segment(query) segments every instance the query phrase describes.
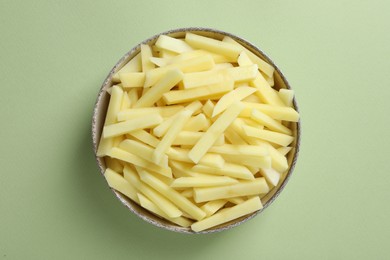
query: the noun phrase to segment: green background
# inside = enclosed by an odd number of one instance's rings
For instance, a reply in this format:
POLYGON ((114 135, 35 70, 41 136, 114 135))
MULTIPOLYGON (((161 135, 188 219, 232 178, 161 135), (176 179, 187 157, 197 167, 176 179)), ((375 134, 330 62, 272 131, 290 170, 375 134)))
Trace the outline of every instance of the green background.
POLYGON ((390 98, 390 48, 389 19, 390 2, 386 0, 354 1, 291 1, 285 0, 257 1, 21 1, 0 0, 0 138, 0 259, 277 259, 389 259, 390 215, 389 196, 390 98), (184 235, 162 230, 140 220, 119 203, 109 190, 96 165, 92 151, 90 128, 93 105, 102 82, 111 68, 124 53, 144 39, 165 30, 190 26, 199 26, 215 28, 239 35, 258 46, 274 60, 285 74, 295 91, 301 113, 303 131, 300 156, 294 173, 283 193, 262 215, 232 230, 210 235, 184 235))

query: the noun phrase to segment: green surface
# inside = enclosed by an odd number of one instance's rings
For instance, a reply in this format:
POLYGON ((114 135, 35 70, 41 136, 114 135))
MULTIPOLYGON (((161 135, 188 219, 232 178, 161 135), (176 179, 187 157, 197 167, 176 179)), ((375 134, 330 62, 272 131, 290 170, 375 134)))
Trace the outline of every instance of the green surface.
POLYGON ((0 259, 282 259, 389 259, 390 216, 389 195, 390 169, 389 165, 390 127, 390 86, 390 66, 389 1, 193 1, 115 1, 0 1, 0 112, 1 127, 0 166, 0 259), (134 216, 114 198, 98 171, 91 148, 90 126, 93 106, 100 85, 110 69, 125 52, 144 39, 164 30, 189 26, 199 26, 216 28, 239 35, 263 49, 279 66, 295 90, 302 117, 303 134, 300 157, 293 177, 277 201, 260 216, 239 227, 218 234, 193 236, 178 234, 156 228, 134 216))

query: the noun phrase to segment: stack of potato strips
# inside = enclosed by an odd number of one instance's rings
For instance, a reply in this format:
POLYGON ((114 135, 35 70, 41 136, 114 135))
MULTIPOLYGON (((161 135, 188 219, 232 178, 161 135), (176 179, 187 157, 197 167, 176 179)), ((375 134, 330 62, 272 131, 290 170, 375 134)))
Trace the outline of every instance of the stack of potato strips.
POLYGON ((294 140, 293 130, 290 126, 299 120, 299 115, 293 106, 293 90, 274 88, 274 68, 230 37, 219 40, 187 32, 184 38, 175 38, 161 34, 153 46, 141 45, 140 52, 113 76, 114 85, 106 91, 111 95, 97 153, 98 157, 104 157, 106 165, 105 177, 110 186, 155 215, 179 226, 190 228, 196 232, 211 228, 257 211, 262 208, 261 198, 277 185, 289 167, 286 157, 294 140))

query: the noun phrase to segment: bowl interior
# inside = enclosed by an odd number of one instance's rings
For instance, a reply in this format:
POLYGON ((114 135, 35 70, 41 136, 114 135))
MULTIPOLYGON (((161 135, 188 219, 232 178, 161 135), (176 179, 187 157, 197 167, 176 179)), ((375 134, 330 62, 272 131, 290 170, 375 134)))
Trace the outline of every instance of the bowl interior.
MULTIPOLYGON (((140 51, 140 43, 123 56, 112 69, 102 85, 97 98, 94 109, 92 123, 92 132, 93 146, 97 162, 101 173, 104 174, 106 167, 103 159, 96 156, 97 147, 99 142, 110 97, 106 90, 113 85, 112 76, 140 51)), ((285 88, 290 89, 290 86, 286 79, 276 65, 259 49, 247 41, 232 34, 217 30, 205 28, 183 28, 160 33, 142 42, 142 44, 146 44, 153 45, 160 34, 168 35, 177 38, 184 38, 186 32, 192 32, 201 35, 210 37, 221 40, 225 36, 229 36, 237 41, 245 47, 270 64, 274 66, 275 70, 274 77, 275 84, 274 88, 277 89, 285 88)), ((295 139, 292 145, 293 149, 288 153, 287 158, 289 164, 289 168, 281 177, 279 184, 275 187, 264 197, 261 200, 264 206, 263 209, 251 214, 210 229, 199 233, 209 233, 216 232, 231 228, 240 224, 252 218, 256 215, 260 213, 272 203, 283 189, 292 173, 297 159, 299 149, 300 137, 300 122, 295 123, 290 123, 290 128, 292 129, 295 139)), ((150 223, 162 228, 177 232, 186 233, 196 233, 188 228, 179 227, 152 214, 135 203, 119 192, 112 189, 116 197, 131 211, 141 218, 150 223)), ((294 97, 293 103, 296 110, 299 111, 294 97)))

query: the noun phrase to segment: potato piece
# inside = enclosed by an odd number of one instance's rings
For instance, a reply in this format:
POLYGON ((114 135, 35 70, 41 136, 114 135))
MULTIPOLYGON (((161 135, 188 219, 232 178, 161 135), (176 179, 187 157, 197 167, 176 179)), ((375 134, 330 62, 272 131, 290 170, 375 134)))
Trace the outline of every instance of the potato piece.
POLYGON ((215 121, 201 138, 194 146, 191 150, 188 155, 193 162, 198 163, 199 161, 213 144, 218 137, 222 134, 238 115, 244 107, 241 103, 235 103, 225 110, 221 116, 215 121))
POLYGON ((233 89, 234 84, 233 81, 223 81, 223 82, 212 85, 183 90, 174 90, 167 92, 163 94, 163 98, 167 105, 175 104, 197 100, 206 100, 217 95, 221 95, 233 89))
POLYGON ((271 166, 272 161, 270 156, 242 156, 223 154, 225 155, 222 155, 225 161, 228 162, 237 164, 241 164, 246 166, 257 167, 270 168, 271 166))
POLYGON ((284 156, 288 154, 292 149, 292 147, 282 147, 284 146, 281 147, 276 149, 280 154, 284 156))
POLYGON ((152 63, 159 67, 162 67, 167 65, 169 60, 170 59, 155 57, 151 57, 149 58, 152 63))
POLYGON ((177 105, 172 105, 174 106, 153 107, 137 108, 133 108, 124 110, 117 113, 117 120, 120 121, 124 121, 136 118, 138 117, 147 116, 154 114, 158 114, 163 117, 167 117, 171 116, 175 114, 184 108, 183 106, 177 105))
POLYGON ((141 49, 140 54, 141 52, 141 58, 142 72, 146 72, 155 68, 155 65, 150 61, 150 57, 153 57, 152 50, 150 46, 145 44, 141 44, 140 50, 141 49))
POLYGON ((256 89, 251 87, 239 87, 241 88, 237 88, 226 94, 219 100, 215 106, 213 111, 212 116, 213 117, 221 113, 228 107, 234 103, 240 101, 246 97, 250 95, 256 91, 256 89))
POLYGON ((280 89, 278 94, 279 94, 280 99, 283 101, 286 106, 291 107, 293 106, 294 91, 290 89, 280 89))
POLYGON ((119 75, 120 73, 137 72, 141 72, 142 68, 141 61, 141 53, 139 53, 136 55, 126 64, 117 72, 114 74, 112 78, 113 82, 120 82, 120 78, 119 75))
POLYGON ((209 177, 184 177, 178 178, 173 181, 171 185, 171 187, 177 188, 198 187, 199 187, 222 186, 235 184, 239 182, 235 179, 229 177, 223 176, 211 176, 209 177))
POLYGON ((131 101, 129 97, 125 91, 122 97, 121 107, 120 110, 122 111, 130 108, 131 106, 131 101))
POLYGON ((136 166, 139 166, 154 172, 162 175, 166 177, 172 178, 172 170, 169 168, 164 168, 155 164, 151 163, 148 161, 140 157, 133 154, 127 152, 122 149, 115 147, 114 147, 109 151, 108 156, 127 162, 136 166))
POLYGON ((247 56, 251 59, 253 63, 257 64, 260 70, 265 73, 268 77, 273 77, 274 70, 275 70, 272 66, 256 55, 252 52, 247 49, 235 40, 228 36, 226 36, 223 38, 223 42, 230 43, 240 48, 240 52, 243 51, 247 54, 247 56))
POLYGON ((211 118, 215 105, 211 100, 207 100, 203 106, 202 109, 203 113, 209 118, 211 118))
MULTIPOLYGON (((151 147, 140 142, 128 139, 123 141, 119 144, 119 148, 123 149, 125 151, 140 157, 152 163, 154 163, 153 158, 154 149, 151 147)), ((168 156, 164 155, 163 154, 161 162, 156 165, 159 165, 164 168, 168 168, 168 156)))
POLYGON ((150 200, 140 193, 137 193, 138 198, 141 206, 146 209, 160 217, 161 217, 171 222, 183 227, 189 227, 193 222, 183 217, 171 218, 155 204, 150 200))
POLYGON ((101 135, 105 138, 113 137, 125 134, 130 132, 136 130, 147 128, 154 126, 162 122, 163 120, 161 116, 157 114, 152 114, 147 117, 140 117, 134 118, 129 120, 114 124, 105 126, 103 129, 103 134, 101 135))
POLYGON ((240 204, 244 202, 246 202, 244 201, 246 200, 241 197, 233 197, 235 198, 230 198, 226 200, 231 203, 238 205, 236 204, 240 204))
POLYGON ((280 98, 277 91, 271 87, 261 74, 257 74, 256 78, 250 82, 250 85, 258 90, 256 94, 262 102, 268 104, 276 106, 285 106, 283 102, 280 98))
MULTIPOLYGON (((206 153, 199 162, 200 165, 209 166, 209 167, 218 168, 222 168, 224 165, 224 160, 221 155, 216 154, 206 153)), ((177 148, 172 148, 168 149, 167 154, 169 157, 169 159, 179 161, 181 162, 192 163, 192 161, 188 156, 189 149, 177 148)))
POLYGON ((293 136, 288 135, 271 131, 267 130, 259 129, 253 127, 247 126, 243 126, 243 129, 245 133, 249 136, 261 139, 261 140, 265 140, 270 142, 284 146, 287 146, 293 142, 294 138, 293 136))
POLYGON ((258 103, 262 103, 262 102, 257 95, 253 94, 243 99, 242 101, 247 102, 258 103))
POLYGON ((158 164, 161 160, 164 154, 172 144, 179 132, 181 131, 185 124, 191 116, 193 112, 188 110, 183 110, 185 111, 180 112, 175 121, 174 121, 169 129, 155 149, 153 153, 153 161, 158 164))
POLYGON ((178 69, 184 73, 203 71, 208 70, 213 68, 215 64, 213 58, 209 55, 204 55, 196 57, 190 59, 171 64, 163 67, 154 69, 147 72, 145 78, 145 82, 144 87, 149 87, 155 84, 163 77, 168 70, 178 69))
POLYGON ((227 202, 227 200, 214 200, 206 203, 200 208, 206 213, 206 217, 208 217, 212 215, 224 206, 227 202))
POLYGON ((205 131, 210 126, 210 122, 209 122, 206 117, 202 112, 194 117, 190 118, 186 124, 183 128, 183 130, 191 131, 192 132, 205 131))
POLYGON ((138 89, 139 88, 133 88, 128 91, 128 95, 131 102, 130 103, 132 108, 135 105, 139 98, 138 89))
POLYGON ((183 41, 166 35, 160 35, 155 44, 159 48, 171 51, 171 52, 180 53, 191 51, 193 50, 193 48, 183 41))
POLYGON ((192 188, 188 188, 181 192, 181 195, 187 198, 192 198, 193 196, 193 190, 192 188))
POLYGON ((247 143, 239 134, 229 127, 230 128, 226 129, 225 133, 224 133, 226 138, 231 144, 238 145, 246 145, 247 143))
POLYGON ((269 155, 269 150, 267 149, 269 148, 264 145, 238 145, 227 144, 219 146, 214 146, 209 149, 209 152, 217 153, 222 155, 225 154, 239 156, 248 156, 261 157, 269 155))
POLYGON ((183 79, 183 87, 184 89, 188 89, 210 85, 216 84, 221 82, 225 79, 224 75, 217 70, 210 70, 206 71, 198 72, 193 72, 184 74, 183 79))
POLYGON ((248 65, 250 66, 236 67, 226 69, 226 73, 231 76, 234 81, 237 82, 250 81, 255 79, 258 74, 258 69, 257 65, 248 65))
POLYGON ((127 73, 121 73, 119 74, 120 80, 122 83, 123 88, 128 89, 126 88, 143 87, 145 80, 145 73, 143 72, 129 72, 127 73))
POLYGON ((162 97, 163 94, 173 88, 178 82, 182 80, 183 75, 179 70, 175 69, 174 70, 170 70, 166 72, 165 76, 153 86, 150 89, 147 93, 140 97, 140 98, 134 106, 134 108, 147 107, 151 106, 162 97))
POLYGON ((261 177, 254 180, 248 181, 240 181, 240 183, 226 186, 216 187, 194 188, 194 198, 197 203, 214 200, 221 199, 225 199, 243 196, 257 195, 268 192, 269 188, 265 179, 265 178, 261 177))
POLYGON ((104 160, 106 168, 109 168, 116 172, 120 174, 123 173, 123 169, 124 167, 120 161, 116 159, 107 156, 103 158, 105 159, 104 160))
POLYGON ((241 51, 241 48, 233 44, 224 42, 210 38, 198 35, 191 33, 186 33, 185 40, 186 42, 194 48, 200 49, 204 49, 211 52, 219 54, 236 59, 239 55, 241 51))
POLYGON ((144 130, 137 130, 130 132, 129 135, 153 147, 156 147, 160 141, 160 140, 144 130))
POLYGON ((109 168, 106 168, 104 175, 109 186, 114 189, 118 191, 129 198, 135 202, 139 204, 139 202, 136 189, 125 179, 118 173, 113 170, 109 168))
POLYGON ((183 196, 178 192, 164 183, 159 180, 150 173, 142 169, 139 173, 142 181, 143 181, 149 185, 162 194, 176 205, 185 212, 195 219, 199 220, 203 219, 206 215, 202 210, 189 200, 183 196))
POLYGON ((292 135, 292 131, 288 128, 283 125, 277 121, 273 119, 264 113, 258 110, 254 109, 253 109, 251 114, 251 118, 271 130, 285 134, 290 135, 292 135))
POLYGON ((277 185, 279 182, 281 175, 281 174, 272 168, 267 169, 261 168, 260 167, 260 172, 263 177, 265 177, 268 182, 274 186, 278 186, 277 185))
POLYGON ((299 115, 297 111, 290 107, 281 107, 264 104, 248 102, 242 102, 245 106, 245 107, 240 114, 241 117, 250 117, 251 114, 253 109, 256 109, 266 114, 272 118, 276 120, 282 120, 294 122, 298 122, 299 120, 299 115))
POLYGON ((199 232, 210 228, 227 222, 238 218, 254 212, 261 209, 263 207, 259 197, 254 197, 246 201, 233 207, 224 209, 217 213, 191 225, 191 229, 196 232, 199 232))
POLYGON ((239 56, 237 60, 237 62, 239 65, 240 66, 248 66, 254 64, 245 51, 242 51, 239 56))
POLYGON ((225 162, 223 167, 219 168, 211 167, 199 164, 193 166, 191 170, 195 172, 206 173, 206 174, 215 175, 220 175, 235 178, 247 180, 253 180, 254 178, 251 172, 244 166, 238 164, 234 164, 225 162))
MULTIPOLYGON (((182 131, 180 132, 179 132, 172 144, 173 145, 195 145, 204 134, 203 132, 196 132, 186 131, 182 131)), ((223 134, 218 137, 213 145, 216 146, 222 145, 225 143, 224 140, 224 136, 223 134)))
POLYGON ((176 218, 181 216, 182 215, 182 211, 178 209, 178 207, 159 193, 157 192, 153 189, 141 182, 137 173, 127 166, 124 169, 124 178, 130 183, 139 191, 158 206, 159 208, 171 218, 176 218))

